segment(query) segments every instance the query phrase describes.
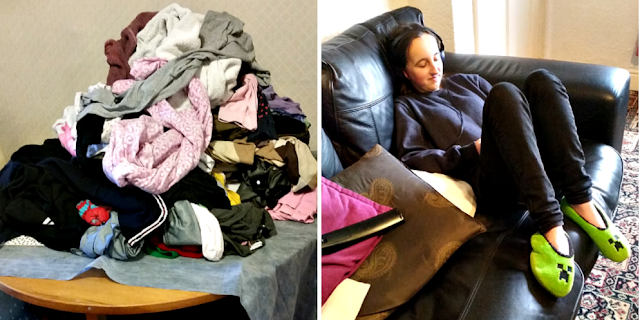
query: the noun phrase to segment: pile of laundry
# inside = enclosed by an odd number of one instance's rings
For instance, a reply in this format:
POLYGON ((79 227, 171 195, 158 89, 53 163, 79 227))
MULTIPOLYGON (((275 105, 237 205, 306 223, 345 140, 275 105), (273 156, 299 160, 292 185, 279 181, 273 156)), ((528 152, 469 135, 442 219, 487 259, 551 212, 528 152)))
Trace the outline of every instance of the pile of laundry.
POLYGON ((75 95, 74 104, 65 108, 53 127, 59 138, 46 140, 42 145, 27 145, 16 151, 0 173, 0 244, 22 235, 32 237, 48 247, 94 258, 103 255, 122 260, 130 259, 142 253, 164 258, 189 257, 218 261, 228 254, 247 256, 266 244, 266 239, 277 234, 273 219, 313 223, 316 210, 317 163, 309 148, 309 123, 299 104, 288 98, 279 96, 270 84, 270 73, 257 62, 251 36, 243 31, 244 23, 230 14, 210 11, 203 15, 173 3, 161 11, 140 13, 121 33, 121 39, 105 42, 105 53, 109 68, 106 84, 98 83, 75 95))

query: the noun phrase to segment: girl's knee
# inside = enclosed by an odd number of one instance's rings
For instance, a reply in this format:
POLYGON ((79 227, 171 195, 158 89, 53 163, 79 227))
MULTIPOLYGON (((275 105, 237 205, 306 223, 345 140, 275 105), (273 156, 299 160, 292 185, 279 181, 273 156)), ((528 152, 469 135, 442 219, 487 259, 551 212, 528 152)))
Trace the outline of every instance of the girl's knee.
POLYGON ((527 77, 525 81, 524 88, 524 93, 530 92, 532 90, 549 88, 551 89, 556 88, 557 85, 560 85, 560 81, 554 74, 547 70, 543 69, 539 69, 530 73, 527 77))
POLYGON ((485 102, 483 113, 485 117, 490 116, 508 117, 512 115, 520 114, 524 110, 528 109, 526 99, 523 94, 518 88, 518 87, 510 83, 502 82, 493 86, 485 102))
POLYGON ((487 98, 487 102, 500 102, 497 104, 501 105, 505 104, 506 105, 510 104, 511 102, 520 101, 522 100, 522 94, 520 90, 516 86, 511 83, 506 82, 502 82, 493 86, 487 98))

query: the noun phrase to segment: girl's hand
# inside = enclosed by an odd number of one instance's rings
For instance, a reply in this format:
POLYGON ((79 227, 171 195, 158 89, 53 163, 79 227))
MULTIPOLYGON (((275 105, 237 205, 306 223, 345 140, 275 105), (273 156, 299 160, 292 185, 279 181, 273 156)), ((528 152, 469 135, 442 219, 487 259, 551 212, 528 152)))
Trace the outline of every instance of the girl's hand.
POLYGON ((481 151, 481 139, 479 139, 474 142, 476 149, 478 153, 479 155, 481 151))

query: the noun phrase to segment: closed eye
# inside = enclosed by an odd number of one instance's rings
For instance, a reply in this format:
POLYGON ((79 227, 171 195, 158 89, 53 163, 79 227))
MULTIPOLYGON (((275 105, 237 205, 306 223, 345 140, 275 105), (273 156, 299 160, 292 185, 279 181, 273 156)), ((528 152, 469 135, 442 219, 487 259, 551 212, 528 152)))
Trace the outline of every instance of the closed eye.
POLYGON ((422 68, 426 66, 427 64, 427 59, 423 59, 419 60, 416 64, 416 66, 422 68))

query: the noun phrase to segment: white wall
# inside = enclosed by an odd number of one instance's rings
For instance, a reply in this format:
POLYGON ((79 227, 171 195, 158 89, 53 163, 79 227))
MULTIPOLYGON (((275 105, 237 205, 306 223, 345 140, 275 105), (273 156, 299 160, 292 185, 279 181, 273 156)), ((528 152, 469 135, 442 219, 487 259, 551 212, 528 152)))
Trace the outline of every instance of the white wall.
POLYGON ((578 1, 556 0, 547 0, 547 13, 545 59, 564 60, 587 63, 602 64, 625 68, 635 75, 635 90, 637 90, 638 59, 634 56, 638 34, 638 0, 582 0, 578 1))
POLYGON ((388 11, 409 5, 409 1, 405 0, 320 0, 318 3, 318 36, 323 43, 355 24, 360 23, 388 11))

